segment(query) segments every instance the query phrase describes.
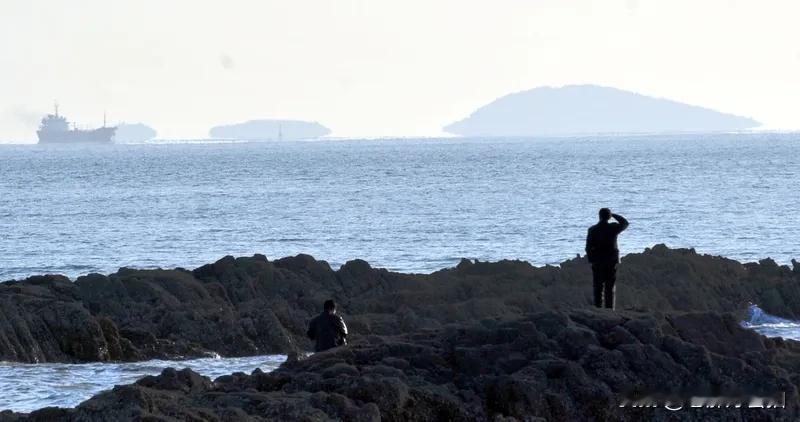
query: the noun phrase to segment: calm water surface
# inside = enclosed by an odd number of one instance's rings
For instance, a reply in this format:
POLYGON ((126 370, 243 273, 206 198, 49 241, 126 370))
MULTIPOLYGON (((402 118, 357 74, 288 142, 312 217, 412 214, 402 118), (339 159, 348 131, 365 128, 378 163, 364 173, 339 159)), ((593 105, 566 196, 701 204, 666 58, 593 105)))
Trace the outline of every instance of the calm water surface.
POLYGON ((109 272, 121 267, 195 267, 227 255, 262 253, 273 259, 302 252, 330 262, 335 268, 347 260, 361 257, 374 265, 402 271, 427 272, 456 264, 461 257, 489 260, 518 257, 537 264, 557 263, 582 252, 586 228, 594 222, 597 208, 607 205, 629 218, 632 228, 621 237, 621 252, 634 252, 661 242, 746 261, 772 257, 782 263, 799 256, 800 222, 800 137, 789 134, 485 140, 476 139, 347 141, 264 143, 69 146, 33 145, 0 147, 0 281, 43 273, 62 273, 72 277, 91 272, 109 272))

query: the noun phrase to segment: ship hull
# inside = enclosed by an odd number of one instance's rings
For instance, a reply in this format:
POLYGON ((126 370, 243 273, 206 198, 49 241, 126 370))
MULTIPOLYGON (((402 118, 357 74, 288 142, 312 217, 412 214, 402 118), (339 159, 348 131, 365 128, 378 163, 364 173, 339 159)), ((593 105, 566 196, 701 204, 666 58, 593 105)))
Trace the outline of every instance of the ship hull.
POLYGON ((40 144, 60 144, 83 143, 113 143, 113 139, 116 131, 116 127, 105 127, 92 130, 79 130, 57 131, 51 131, 41 130, 37 131, 40 144))

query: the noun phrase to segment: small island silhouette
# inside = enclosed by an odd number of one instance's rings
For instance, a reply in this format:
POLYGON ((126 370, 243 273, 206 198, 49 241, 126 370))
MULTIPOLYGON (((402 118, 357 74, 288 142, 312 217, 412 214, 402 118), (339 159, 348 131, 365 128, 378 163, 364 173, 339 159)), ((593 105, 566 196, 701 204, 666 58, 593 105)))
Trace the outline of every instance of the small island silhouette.
POLYGON ((757 127, 762 124, 754 119, 724 113, 701 107, 689 105, 670 100, 651 97, 619 89, 594 85, 569 85, 560 88, 541 87, 504 96, 478 109, 468 117, 444 127, 445 132, 465 136, 512 136, 563 135, 597 133, 652 133, 738 131, 757 127))
POLYGON ((151 127, 141 123, 120 123, 117 128, 114 140, 117 143, 129 143, 144 142, 152 139, 156 137, 157 131, 151 127))
POLYGON ((210 129, 209 134, 212 138, 225 139, 248 140, 290 140, 311 139, 329 135, 330 129, 316 122, 293 120, 262 119, 260 120, 252 120, 240 123, 215 126, 210 129))

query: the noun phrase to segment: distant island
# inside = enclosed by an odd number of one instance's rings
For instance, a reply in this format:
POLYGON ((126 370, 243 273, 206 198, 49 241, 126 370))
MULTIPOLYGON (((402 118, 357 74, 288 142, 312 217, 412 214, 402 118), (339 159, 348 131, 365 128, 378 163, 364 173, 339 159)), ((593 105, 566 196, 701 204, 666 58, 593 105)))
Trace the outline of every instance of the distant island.
POLYGON ((285 120, 263 119, 261 120, 252 120, 240 123, 216 126, 210 129, 209 133, 212 138, 223 139, 252 140, 290 140, 311 139, 329 135, 330 129, 316 122, 311 122, 295 120, 285 120))
POLYGON ((614 88, 591 85, 571 85, 558 88, 541 87, 504 96, 478 109, 468 117, 444 127, 445 132, 465 136, 521 136, 602 133, 649 133, 746 130, 762 125, 754 119, 719 112, 706 108, 684 104, 670 100, 651 97, 614 88))
POLYGON ((157 134, 156 130, 142 123, 120 123, 117 127, 116 134, 114 138, 116 143, 129 143, 144 142, 153 139, 157 134))

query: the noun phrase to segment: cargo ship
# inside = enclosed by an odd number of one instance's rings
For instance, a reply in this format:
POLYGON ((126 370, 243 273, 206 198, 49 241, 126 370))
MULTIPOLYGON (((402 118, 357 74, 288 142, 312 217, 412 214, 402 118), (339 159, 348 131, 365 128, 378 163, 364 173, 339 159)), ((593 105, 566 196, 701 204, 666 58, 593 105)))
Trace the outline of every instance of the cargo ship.
POLYGON ((59 115, 58 108, 56 104, 54 114, 49 114, 42 119, 41 124, 37 133, 40 144, 49 143, 58 143, 62 144, 75 143, 112 143, 116 132, 116 127, 106 127, 104 115, 103 127, 94 129, 79 129, 74 126, 70 129, 70 124, 64 116, 59 115))

